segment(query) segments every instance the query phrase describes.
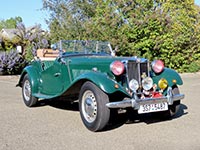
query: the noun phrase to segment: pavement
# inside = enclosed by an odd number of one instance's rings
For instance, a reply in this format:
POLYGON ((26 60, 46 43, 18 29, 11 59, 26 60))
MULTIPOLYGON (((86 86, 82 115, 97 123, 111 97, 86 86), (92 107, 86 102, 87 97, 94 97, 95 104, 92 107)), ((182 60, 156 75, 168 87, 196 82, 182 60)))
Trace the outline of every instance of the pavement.
POLYGON ((81 150, 122 150, 173 150, 200 150, 200 73, 193 73, 191 74, 181 74, 183 79, 184 85, 180 87, 180 91, 185 94, 185 99, 182 100, 180 109, 177 115, 170 120, 164 120, 155 116, 145 115, 138 116, 137 119, 131 122, 123 122, 123 115, 112 119, 116 122, 106 131, 94 133, 86 129, 81 120, 79 113, 77 104, 71 104, 64 102, 47 102, 41 103, 41 105, 37 107, 29 108, 24 105, 21 94, 21 88, 15 86, 17 83, 19 76, 0 76, 0 150, 81 150))

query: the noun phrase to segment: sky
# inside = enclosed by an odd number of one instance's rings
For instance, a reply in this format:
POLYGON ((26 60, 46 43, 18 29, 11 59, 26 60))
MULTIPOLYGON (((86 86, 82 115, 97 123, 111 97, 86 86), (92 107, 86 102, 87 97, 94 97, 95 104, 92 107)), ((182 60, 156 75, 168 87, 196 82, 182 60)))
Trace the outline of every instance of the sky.
MULTIPOLYGON (((48 30, 48 27, 46 23, 45 22, 45 18, 48 19, 48 13, 40 10, 42 7, 42 0, 0 0, 0 20, 5 20, 19 16, 21 17, 26 27, 28 27, 32 26, 36 24, 41 24, 43 30, 48 30)), ((195 3, 200 6, 200 0, 195 0, 195 3)))
POLYGON ((47 30, 48 28, 47 24, 45 22, 45 18, 49 19, 48 18, 48 16, 47 12, 41 10, 42 6, 42 0, 0 0, 0 20, 6 20, 12 18, 18 17, 18 16, 22 18, 23 22, 27 28, 28 27, 33 26, 37 24, 41 24, 42 28, 42 29, 47 30))
POLYGON ((199 5, 200 7, 200 0, 195 0, 195 4, 199 5))

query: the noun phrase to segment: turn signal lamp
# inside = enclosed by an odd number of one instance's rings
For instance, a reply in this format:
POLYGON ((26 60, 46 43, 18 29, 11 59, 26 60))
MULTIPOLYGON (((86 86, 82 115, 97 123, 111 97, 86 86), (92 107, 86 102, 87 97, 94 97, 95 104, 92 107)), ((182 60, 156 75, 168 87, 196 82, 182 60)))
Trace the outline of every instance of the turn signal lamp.
POLYGON ((111 63, 110 68, 110 69, 113 73, 113 74, 118 76, 122 74, 123 73, 125 69, 124 64, 120 61, 115 61, 111 63))
POLYGON ((158 84, 159 88, 163 90, 167 88, 168 87, 168 83, 166 79, 163 78, 159 80, 158 84))
POLYGON ((172 81, 175 85, 177 82, 174 78, 172 81))

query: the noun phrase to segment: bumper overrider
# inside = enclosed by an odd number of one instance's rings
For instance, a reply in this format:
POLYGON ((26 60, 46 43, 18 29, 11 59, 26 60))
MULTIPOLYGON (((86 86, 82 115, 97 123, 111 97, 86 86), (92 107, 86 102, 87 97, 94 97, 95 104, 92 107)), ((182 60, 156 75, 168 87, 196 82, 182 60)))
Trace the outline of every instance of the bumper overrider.
POLYGON ((132 107, 136 110, 138 110, 140 105, 147 104, 151 104, 163 102, 167 102, 168 105, 173 105, 174 102, 180 100, 184 98, 186 96, 183 94, 177 94, 173 95, 172 89, 170 86, 167 90, 167 96, 152 98, 137 99, 131 98, 133 99, 128 99, 121 101, 107 103, 106 106, 109 108, 123 108, 132 107))

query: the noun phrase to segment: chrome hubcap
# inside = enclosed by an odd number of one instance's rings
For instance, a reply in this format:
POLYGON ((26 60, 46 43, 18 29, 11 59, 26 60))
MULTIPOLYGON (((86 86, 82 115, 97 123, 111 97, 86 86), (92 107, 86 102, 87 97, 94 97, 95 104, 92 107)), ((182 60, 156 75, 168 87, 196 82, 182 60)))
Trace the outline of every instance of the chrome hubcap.
POLYGON ((88 90, 83 94, 82 101, 82 110, 84 118, 88 121, 87 122, 91 123, 94 122, 97 116, 97 102, 93 92, 89 90, 88 90))
POLYGON ((30 82, 27 80, 26 80, 23 87, 23 91, 24 99, 27 101, 29 101, 31 96, 31 89, 30 82))

